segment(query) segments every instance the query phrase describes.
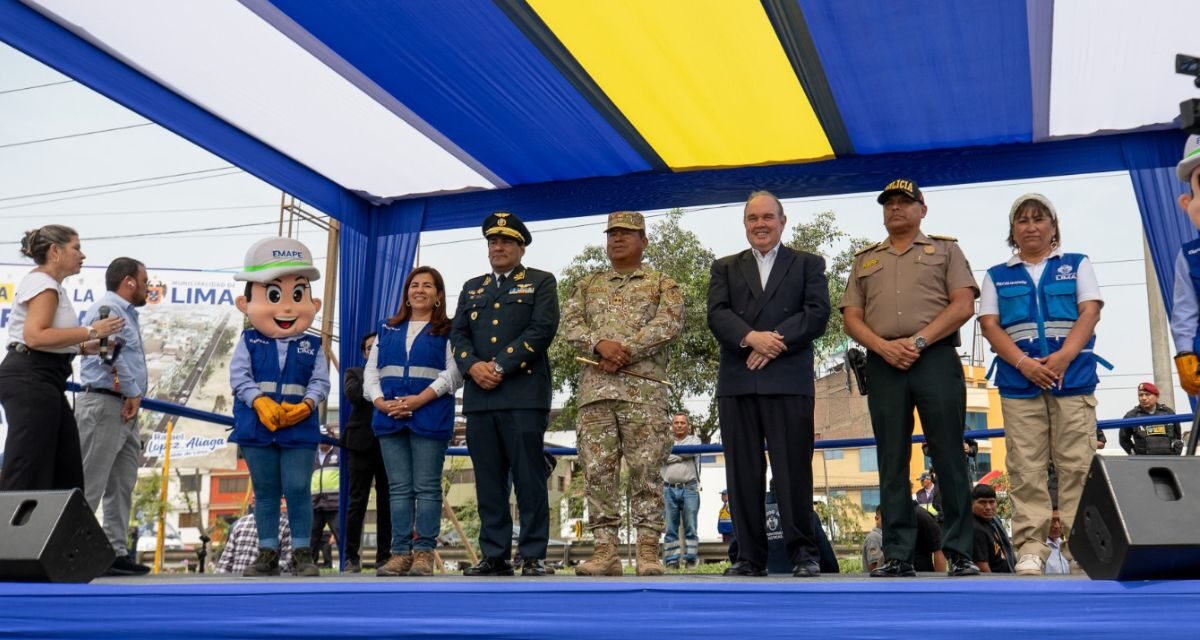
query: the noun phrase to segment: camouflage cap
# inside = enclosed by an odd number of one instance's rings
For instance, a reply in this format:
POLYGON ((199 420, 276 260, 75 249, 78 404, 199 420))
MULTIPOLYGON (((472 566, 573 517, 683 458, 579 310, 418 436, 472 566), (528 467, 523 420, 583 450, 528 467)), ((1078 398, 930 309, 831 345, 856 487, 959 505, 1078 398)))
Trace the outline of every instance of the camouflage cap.
POLYGON ((608 217, 608 222, 604 232, 617 228, 645 231, 645 224, 643 215, 635 211, 620 211, 610 213, 608 217))

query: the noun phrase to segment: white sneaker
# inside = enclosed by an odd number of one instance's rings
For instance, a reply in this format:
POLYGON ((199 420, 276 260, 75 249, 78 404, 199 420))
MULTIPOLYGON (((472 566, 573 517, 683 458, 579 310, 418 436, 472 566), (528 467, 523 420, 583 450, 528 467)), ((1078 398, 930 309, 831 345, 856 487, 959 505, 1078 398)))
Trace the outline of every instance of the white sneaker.
POLYGON ((1020 557, 1016 565, 1015 570, 1017 575, 1034 576, 1039 576, 1043 574, 1044 562, 1040 556, 1031 554, 1025 554, 1020 557))

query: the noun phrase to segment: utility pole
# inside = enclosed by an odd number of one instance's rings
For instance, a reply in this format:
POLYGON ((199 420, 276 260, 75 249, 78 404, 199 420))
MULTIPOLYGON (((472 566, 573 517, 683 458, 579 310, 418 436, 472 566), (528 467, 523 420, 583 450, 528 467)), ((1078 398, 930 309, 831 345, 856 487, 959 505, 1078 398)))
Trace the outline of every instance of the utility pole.
POLYGON ((1152 367, 1154 383, 1161 391, 1171 390, 1162 400, 1174 406, 1174 384, 1172 378, 1172 348, 1166 313, 1158 278, 1151 259, 1149 247, 1143 232, 1143 239, 1145 282, 1151 342, 1152 367))

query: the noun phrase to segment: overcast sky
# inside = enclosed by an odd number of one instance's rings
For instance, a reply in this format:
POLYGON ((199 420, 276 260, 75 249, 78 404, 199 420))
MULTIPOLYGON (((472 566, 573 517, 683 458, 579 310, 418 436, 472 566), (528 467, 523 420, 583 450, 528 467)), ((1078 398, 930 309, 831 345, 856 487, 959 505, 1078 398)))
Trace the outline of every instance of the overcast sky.
MULTIPOLYGON (((23 230, 52 222, 71 225, 80 232, 88 265, 102 266, 121 254, 140 258, 151 268, 238 269, 246 248, 257 238, 276 233, 280 192, 216 157, 16 51, 0 43, 0 262, 19 262, 17 247, 23 230), (105 129, 110 132, 48 141, 41 140, 105 129)), ((982 271, 1012 255, 1005 243, 1008 208, 1018 195, 1035 190, 1048 196, 1058 208, 1066 249, 1091 255, 1106 300, 1095 351, 1117 365, 1114 372, 1101 371, 1098 412, 1101 418, 1119 418, 1136 403, 1135 384, 1152 378, 1142 235, 1134 194, 1125 173, 1111 173, 1012 183, 1008 182, 925 189, 929 211, 923 231, 956 236, 981 281, 982 271)), ((535 238, 524 263, 558 273, 586 244, 602 242, 602 216, 530 224, 535 238)), ((419 261, 441 269, 453 293, 463 280, 488 270, 485 248, 478 228, 424 234, 419 261)), ((784 201, 789 222, 804 220, 819 211, 833 210, 842 229, 853 236, 884 237, 881 212, 873 193, 784 201)), ((690 208, 683 221, 718 257, 746 248, 738 205, 690 208)), ((299 235, 321 256, 325 245, 324 233, 309 224, 299 235)), ((1186 399, 1180 391, 1173 400, 1166 392, 1162 401, 1186 408, 1186 399)), ((963 339, 969 342, 970 324, 963 339)))

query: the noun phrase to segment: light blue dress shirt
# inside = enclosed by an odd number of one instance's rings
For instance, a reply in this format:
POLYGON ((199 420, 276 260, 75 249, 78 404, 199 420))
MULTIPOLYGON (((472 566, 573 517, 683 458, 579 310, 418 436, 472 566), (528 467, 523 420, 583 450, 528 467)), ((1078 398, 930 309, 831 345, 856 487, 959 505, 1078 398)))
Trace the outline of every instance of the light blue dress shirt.
POLYGON ((148 385, 147 368, 138 312, 131 303, 113 292, 108 291, 86 312, 82 324, 87 326, 98 320, 101 306, 109 306, 110 317, 117 316, 124 318, 125 324, 121 332, 109 338, 110 346, 116 338, 124 342, 113 366, 106 364, 96 355, 82 357, 80 376, 82 386, 115 390, 113 371, 114 367, 120 384, 119 392, 126 398, 142 397, 146 393, 148 385))

